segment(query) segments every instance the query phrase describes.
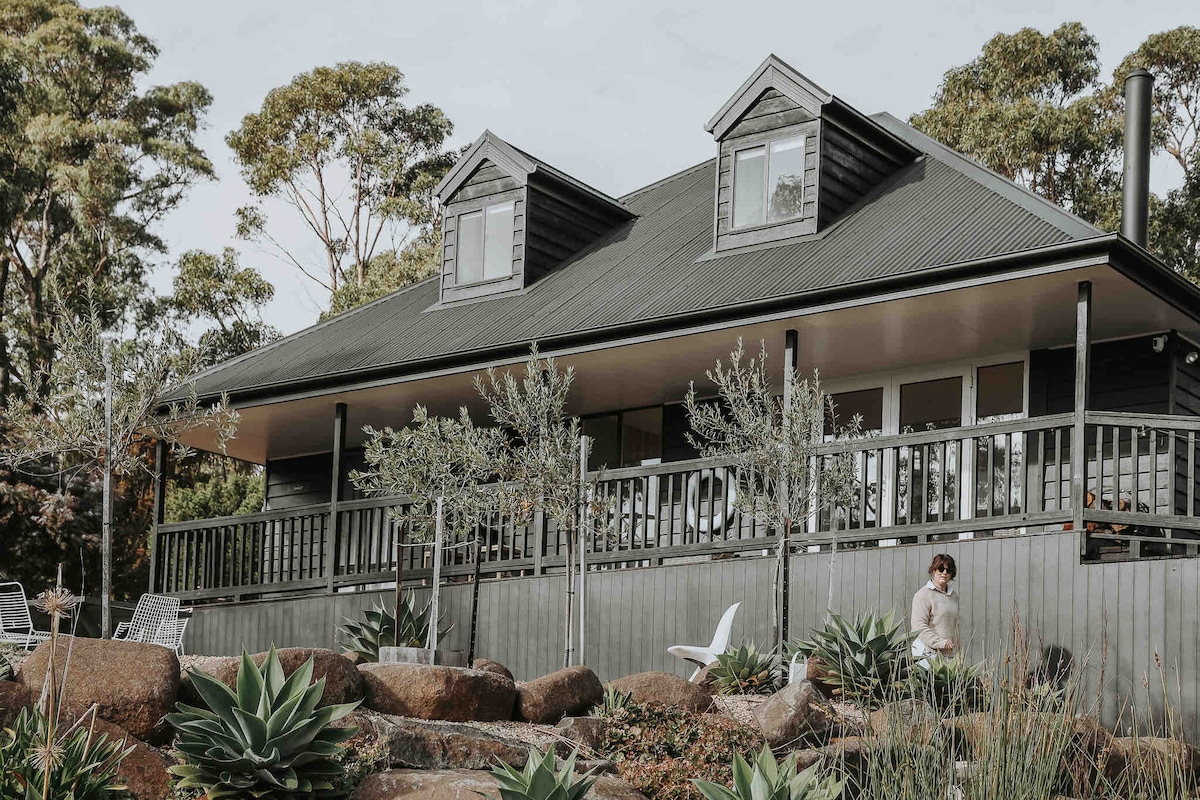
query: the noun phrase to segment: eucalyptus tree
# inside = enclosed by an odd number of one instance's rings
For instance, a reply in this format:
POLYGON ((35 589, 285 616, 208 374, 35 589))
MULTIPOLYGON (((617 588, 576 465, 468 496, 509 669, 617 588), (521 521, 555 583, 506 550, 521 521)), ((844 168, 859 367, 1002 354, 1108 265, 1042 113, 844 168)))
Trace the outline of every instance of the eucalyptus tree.
POLYGON ((65 476, 99 477, 104 481, 102 563, 103 635, 109 635, 112 568, 112 477, 154 472, 148 444, 164 440, 181 456, 190 452, 180 441, 182 435, 200 428, 211 429, 220 448, 234 435, 239 417, 224 397, 212 405, 200 403, 193 389, 181 400, 163 406, 158 399, 182 382, 183 377, 194 372, 199 362, 199 352, 186 346, 167 323, 134 339, 123 339, 110 330, 99 301, 93 294, 78 314, 59 306, 53 334, 60 350, 49 369, 36 377, 45 390, 39 399, 10 396, 5 411, 6 425, 0 445, 0 463, 14 471, 56 472, 65 476))
POLYGON ((587 485, 581 462, 585 463, 579 419, 567 416, 566 407, 574 375, 572 367, 560 372, 553 358, 540 359, 535 343, 525 364, 523 376, 519 379, 509 371, 499 373, 489 368, 486 379, 476 379, 477 392, 489 404, 491 417, 499 427, 510 434, 499 472, 504 481, 499 488, 506 508, 518 525, 529 523, 539 509, 565 539, 566 559, 566 581, 564 597, 564 667, 570 665, 573 654, 572 624, 574 613, 575 536, 587 485))
POLYGON ((226 139, 241 167, 242 176, 260 202, 238 210, 239 235, 266 243, 305 275, 336 295, 346 284, 365 285, 374 259, 385 250, 402 250, 408 238, 432 231, 439 215, 432 191, 453 162, 456 154, 443 148, 453 126, 441 110, 429 103, 408 107, 402 102, 408 92, 402 73, 391 64, 348 62, 299 74, 288 84, 269 91, 259 112, 248 114, 226 139), (296 242, 271 232, 261 200, 268 198, 283 201, 320 245, 323 264, 309 262, 296 242))
POLYGON ((15 392, 36 399, 46 389, 58 343, 54 337, 59 307, 78 313, 85 302, 80 288, 90 284, 101 301, 105 324, 114 322, 144 289, 145 256, 165 249, 152 226, 182 201, 189 186, 212 175, 212 166, 194 139, 212 99, 204 88, 193 81, 142 88, 159 51, 116 6, 85 8, 70 0, 8 0, 0 6, 0 267, 0 403, 15 392))
POLYGON ((772 528, 779 537, 774 585, 777 601, 774 613, 776 640, 782 639, 783 620, 778 616, 788 546, 805 527, 810 515, 818 512, 813 500, 820 499, 821 506, 835 509, 835 515, 830 520, 832 544, 828 606, 832 607, 832 579, 836 550, 837 513, 844 513, 858 483, 854 462, 839 445, 861 434, 861 419, 856 417, 839 427, 833 402, 822 392, 816 372, 810 382, 792 367, 785 367, 782 391, 777 393, 768 373, 765 343, 760 343, 760 356, 746 360, 743 342, 740 337, 726 364, 719 359, 706 375, 718 394, 715 401, 703 400, 692 382, 684 402, 689 421, 688 441, 705 457, 717 457, 728 463, 738 485, 733 505, 740 512, 772 528), (836 438, 830 447, 823 442, 827 421, 832 422, 836 438))

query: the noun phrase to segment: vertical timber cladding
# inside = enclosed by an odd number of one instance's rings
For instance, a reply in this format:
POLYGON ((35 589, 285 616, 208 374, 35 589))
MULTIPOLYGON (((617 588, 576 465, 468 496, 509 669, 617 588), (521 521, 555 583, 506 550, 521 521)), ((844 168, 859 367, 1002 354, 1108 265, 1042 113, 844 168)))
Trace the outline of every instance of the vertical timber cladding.
POLYGON ((443 258, 440 296, 443 303, 522 288, 524 265, 525 211, 525 190, 522 182, 511 176, 489 160, 484 160, 461 187, 447 200, 443 217, 443 258), (508 201, 514 202, 513 259, 512 271, 508 277, 464 286, 455 286, 457 232, 458 215, 483 209, 486 205, 508 201))
MULTIPOLYGON (((959 568, 955 588, 960 593, 962 635, 968 660, 1001 659, 1011 648, 1014 620, 1018 619, 1030 651, 1030 667, 1037 667, 1043 648, 1053 645, 1067 649, 1082 668, 1085 698, 1102 697, 1098 710, 1105 725, 1128 727, 1132 720, 1128 708, 1135 709, 1139 723, 1162 720, 1162 686, 1154 660, 1160 657, 1169 694, 1191 739, 1200 735, 1200 592, 1200 559, 1182 558, 1080 565, 1077 534, 1065 532, 1040 535, 1003 537, 839 552, 833 570, 833 610, 845 616, 894 610, 908 621, 912 595, 928 578, 926 570, 936 552, 953 555, 959 568), (1097 692, 1103 662, 1105 683, 1102 695, 1097 692), (1150 691, 1143 689, 1143 675, 1150 680, 1150 691)), ((824 621, 826 593, 830 580, 829 553, 794 555, 791 564, 791 637, 802 637, 824 621)))

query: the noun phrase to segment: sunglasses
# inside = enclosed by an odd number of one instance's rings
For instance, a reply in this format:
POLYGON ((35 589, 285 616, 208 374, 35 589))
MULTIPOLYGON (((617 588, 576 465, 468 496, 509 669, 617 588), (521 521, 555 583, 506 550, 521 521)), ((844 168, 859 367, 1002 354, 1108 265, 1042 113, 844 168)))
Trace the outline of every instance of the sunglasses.
POLYGON ((954 577, 955 573, 950 569, 944 566, 942 567, 938 567, 933 570, 936 572, 947 573, 954 577))

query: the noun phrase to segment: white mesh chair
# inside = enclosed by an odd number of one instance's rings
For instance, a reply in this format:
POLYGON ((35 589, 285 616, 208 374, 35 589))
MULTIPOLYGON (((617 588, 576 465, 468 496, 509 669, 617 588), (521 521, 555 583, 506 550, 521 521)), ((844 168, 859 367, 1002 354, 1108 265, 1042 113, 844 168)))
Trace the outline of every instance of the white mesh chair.
MULTIPOLYGON (((159 633, 165 623, 178 623, 180 604, 179 598, 146 593, 139 599, 132 618, 128 623, 120 623, 112 635, 114 639, 147 643, 158 643, 159 633)), ((169 649, 176 649, 173 644, 169 649)))
POLYGON ((38 631, 34 629, 26 596, 22 585, 17 582, 0 583, 0 642, 19 644, 28 650, 33 644, 49 639, 49 632, 38 631))
POLYGON ((725 611, 718 624, 711 643, 706 646, 675 645, 668 648, 669 653, 674 656, 697 665, 697 668, 689 680, 695 681, 704 667, 716 661, 718 655, 724 653, 728 645, 734 617, 741 602, 732 605, 725 611))
POLYGON ((174 651, 180 656, 184 655, 183 638, 190 617, 180 617, 174 620, 168 620, 161 623, 151 643, 161 646, 174 651))

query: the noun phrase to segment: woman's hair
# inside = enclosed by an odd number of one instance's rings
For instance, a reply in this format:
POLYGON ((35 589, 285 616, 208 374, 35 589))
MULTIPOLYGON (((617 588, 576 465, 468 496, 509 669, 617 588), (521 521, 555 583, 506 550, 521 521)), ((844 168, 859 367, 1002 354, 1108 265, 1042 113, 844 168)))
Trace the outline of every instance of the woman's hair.
POLYGON ((951 578, 956 577, 956 565, 953 557, 947 554, 938 554, 934 556, 928 570, 930 575, 936 570, 943 567, 947 568, 951 578))

